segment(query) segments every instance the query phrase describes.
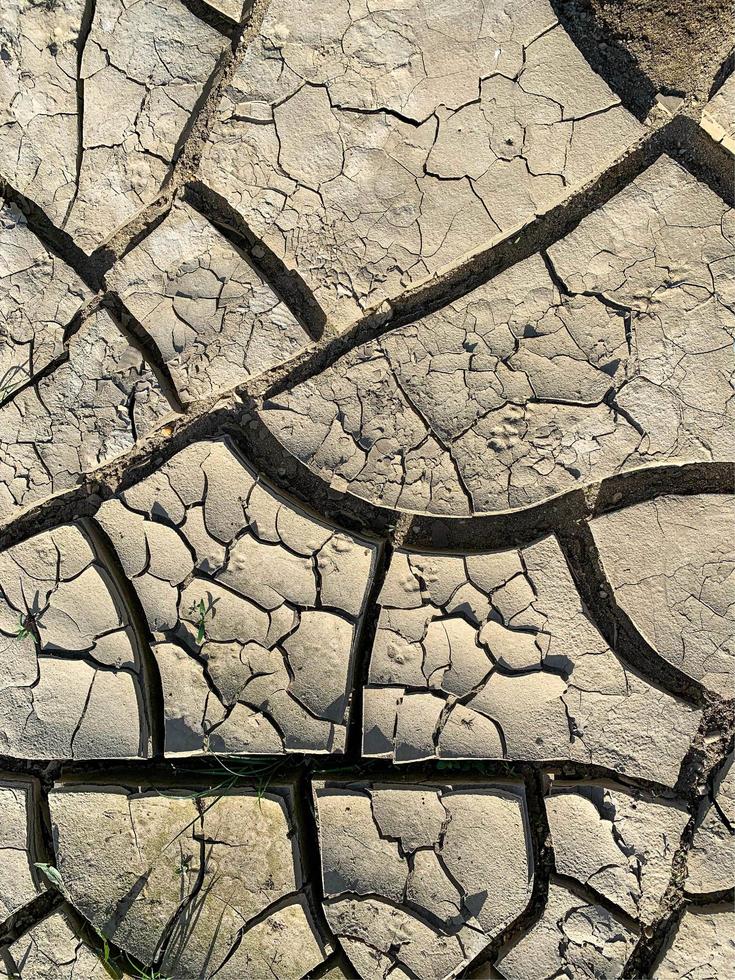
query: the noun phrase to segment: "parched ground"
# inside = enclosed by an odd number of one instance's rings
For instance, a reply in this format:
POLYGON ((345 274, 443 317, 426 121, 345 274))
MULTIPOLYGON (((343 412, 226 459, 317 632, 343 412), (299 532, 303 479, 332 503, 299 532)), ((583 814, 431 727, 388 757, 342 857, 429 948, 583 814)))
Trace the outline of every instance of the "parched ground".
POLYGON ((729 3, 632 0, 236 0, 5 0, 0 6, 0 977, 34 980, 445 980, 449 978, 722 980, 735 974, 735 687, 735 423, 731 382, 735 325, 735 100, 729 3))

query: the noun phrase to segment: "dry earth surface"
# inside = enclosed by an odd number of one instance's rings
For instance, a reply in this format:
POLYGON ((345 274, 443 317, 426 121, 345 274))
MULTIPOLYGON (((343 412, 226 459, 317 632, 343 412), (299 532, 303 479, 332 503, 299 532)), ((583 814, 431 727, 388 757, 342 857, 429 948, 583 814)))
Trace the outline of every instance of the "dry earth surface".
POLYGON ((735 561, 733 345, 735 330, 735 110, 731 10, 724 0, 253 0, 6 0, 0 6, 0 976, 25 980, 445 980, 449 978, 722 980, 735 974, 735 561))

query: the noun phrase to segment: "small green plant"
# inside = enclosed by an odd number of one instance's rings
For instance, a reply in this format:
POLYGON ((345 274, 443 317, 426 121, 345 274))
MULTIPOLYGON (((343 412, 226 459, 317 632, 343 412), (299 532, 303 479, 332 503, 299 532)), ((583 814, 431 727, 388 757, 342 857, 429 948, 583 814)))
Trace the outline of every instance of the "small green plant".
POLYGON ((42 862, 35 862, 34 866, 39 869, 52 885, 52 886, 66 896, 66 889, 61 875, 57 868, 42 862))
POLYGON ((12 395, 15 390, 19 387, 19 382, 17 378, 18 374, 23 374, 22 368, 18 365, 14 365, 6 371, 0 380, 0 403, 4 401, 12 395))
POLYGON ((208 609, 203 598, 201 598, 198 603, 193 603, 190 610, 191 613, 196 616, 197 633, 196 642, 200 647, 206 638, 206 618, 208 609))
MULTIPOLYGON (((191 770, 176 767, 176 772, 191 772, 199 778, 210 775, 221 776, 223 771, 227 774, 214 785, 205 790, 187 794, 183 797, 196 802, 208 800, 200 809, 198 815, 176 833, 164 847, 169 847, 193 826, 232 789, 246 781, 250 783, 257 776, 256 797, 260 806, 270 784, 275 775, 286 764, 284 759, 263 757, 258 759, 229 760, 229 766, 219 756, 211 754, 221 768, 217 769, 212 768, 191 770)), ((159 796, 167 795, 159 791, 159 796)), ((177 798, 181 798, 181 794, 177 792, 177 798)))
POLYGON ((139 967, 123 950, 114 954, 107 938, 101 931, 95 928, 97 939, 101 949, 96 952, 109 976, 117 980, 125 980, 125 978, 132 977, 136 980, 169 980, 169 978, 157 970, 139 967))
POLYGON ((122 973, 112 960, 110 946, 108 940, 98 929, 97 933, 102 946, 102 951, 100 955, 100 959, 107 973, 116 980, 121 980, 122 973))
POLYGON ((190 863, 191 859, 190 855, 182 855, 180 864, 175 867, 175 871, 176 875, 181 876, 189 872, 190 868, 190 863))
POLYGON ((22 614, 19 618, 19 626, 17 631, 15 634, 15 639, 22 640, 30 635, 29 621, 26 616, 25 620, 22 614))

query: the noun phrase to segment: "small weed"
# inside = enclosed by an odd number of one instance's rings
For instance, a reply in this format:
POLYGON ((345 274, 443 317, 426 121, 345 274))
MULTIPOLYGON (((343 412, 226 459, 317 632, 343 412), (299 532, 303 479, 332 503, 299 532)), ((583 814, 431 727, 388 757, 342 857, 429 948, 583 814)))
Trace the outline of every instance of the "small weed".
POLYGON ((66 889, 61 875, 57 868, 45 863, 35 861, 34 866, 39 869, 55 889, 59 891, 66 896, 66 889))
POLYGON ((4 401, 11 396, 18 386, 20 382, 17 376, 24 373, 20 366, 16 365, 8 369, 0 379, 0 402, 4 401))
POLYGON ((137 980, 171 980, 169 978, 157 970, 138 967, 123 950, 114 955, 108 940, 99 929, 94 929, 101 948, 97 954, 107 973, 115 980, 123 980, 129 976, 137 980))
POLYGON ((190 610, 191 613, 196 616, 197 633, 196 642, 200 647, 206 638, 206 618, 208 609, 203 598, 201 598, 198 603, 193 603, 190 610))
POLYGON ((22 640, 30 635, 29 620, 26 616, 25 620, 22 614, 19 618, 19 627, 17 631, 14 635, 15 639, 22 640))
MULTIPOLYGON (((209 800, 198 815, 174 835, 165 847, 170 846, 200 820, 208 810, 212 809, 224 795, 243 781, 258 777, 256 796, 260 807, 269 786, 277 772, 284 764, 284 760, 279 758, 273 759, 266 757, 257 760, 247 759, 231 761, 229 766, 216 755, 212 754, 221 769, 188 770, 181 768, 178 772, 193 772, 199 777, 210 775, 220 775, 223 770, 227 775, 216 784, 205 790, 188 794, 183 794, 183 798, 194 801, 209 800)), ((178 799, 182 798, 182 794, 176 793, 178 799)), ((161 796, 167 795, 159 792, 161 796)))
POLYGON ((191 855, 182 855, 181 863, 175 867, 175 871, 176 875, 181 876, 189 872, 190 868, 191 855))

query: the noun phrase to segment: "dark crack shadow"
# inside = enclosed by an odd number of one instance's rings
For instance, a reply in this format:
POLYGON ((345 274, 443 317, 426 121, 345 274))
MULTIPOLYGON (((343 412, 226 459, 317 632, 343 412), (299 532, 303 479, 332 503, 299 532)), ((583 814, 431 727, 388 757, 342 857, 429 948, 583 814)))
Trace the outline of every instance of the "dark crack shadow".
POLYGON ((122 604, 134 636, 140 663, 139 683, 135 685, 137 694, 142 701, 141 714, 146 722, 140 737, 150 736, 153 758, 162 758, 164 750, 164 702, 161 676, 152 648, 153 638, 148 625, 142 605, 108 537, 97 522, 84 519, 82 526, 103 566, 112 579, 117 596, 122 604))
POLYGON ((584 519, 557 529, 556 535, 587 615, 610 647, 622 660, 649 681, 653 681, 663 689, 699 707, 703 706, 709 697, 703 685, 663 658, 643 637, 636 628, 630 618, 617 602, 614 590, 608 580, 589 524, 584 519))
POLYGON ((184 194, 184 200, 207 219, 254 268, 287 306, 312 339, 319 340, 324 332, 327 317, 303 279, 295 270, 288 269, 279 257, 262 241, 256 237, 240 214, 226 199, 196 180, 188 185, 184 194))

